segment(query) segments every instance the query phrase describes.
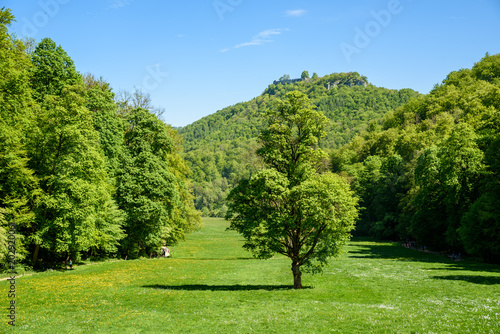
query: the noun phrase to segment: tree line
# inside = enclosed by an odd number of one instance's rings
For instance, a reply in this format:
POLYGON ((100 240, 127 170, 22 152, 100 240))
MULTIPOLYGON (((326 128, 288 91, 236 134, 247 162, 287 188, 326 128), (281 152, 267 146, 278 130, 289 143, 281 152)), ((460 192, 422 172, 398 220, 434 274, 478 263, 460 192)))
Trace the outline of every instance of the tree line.
POLYGON ((123 99, 117 98, 107 82, 90 74, 82 75, 76 69, 72 60, 62 48, 48 37, 35 45, 20 40, 9 34, 8 26, 14 18, 9 9, 0 9, 0 260, 3 267, 7 267, 6 237, 11 221, 17 225, 16 244, 16 261, 19 266, 41 268, 49 267, 68 259, 103 258, 119 256, 131 258, 150 255, 164 244, 173 244, 201 225, 200 214, 195 210, 188 177, 190 171, 182 157, 181 138, 175 129, 158 119, 147 95, 137 91, 123 99))
POLYGON ((331 153, 332 171, 340 173, 351 179, 351 186, 360 198, 362 209, 356 230, 357 234, 369 234, 386 239, 414 241, 423 247, 452 252, 466 252, 471 256, 500 264, 500 55, 487 55, 470 69, 463 69, 452 72, 427 95, 415 98, 392 112, 387 113, 382 123, 371 123, 368 129, 349 143, 331 153))

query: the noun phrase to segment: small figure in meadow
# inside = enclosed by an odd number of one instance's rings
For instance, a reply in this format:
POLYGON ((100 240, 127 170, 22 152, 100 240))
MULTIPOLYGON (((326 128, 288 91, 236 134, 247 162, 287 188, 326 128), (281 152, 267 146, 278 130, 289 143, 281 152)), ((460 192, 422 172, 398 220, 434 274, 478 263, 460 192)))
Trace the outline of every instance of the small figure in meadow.
POLYGON ((70 258, 69 262, 69 266, 71 270, 72 268, 72 261, 70 258))
POLYGON ((165 246, 163 246, 161 250, 162 254, 162 257, 168 257, 170 256, 170 252, 168 248, 165 246))

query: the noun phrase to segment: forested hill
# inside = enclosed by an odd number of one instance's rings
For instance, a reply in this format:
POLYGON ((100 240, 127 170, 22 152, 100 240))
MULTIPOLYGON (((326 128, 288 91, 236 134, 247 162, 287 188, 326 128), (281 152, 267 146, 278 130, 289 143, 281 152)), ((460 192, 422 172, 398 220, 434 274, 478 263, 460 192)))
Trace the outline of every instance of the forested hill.
POLYGON ((274 99, 283 97, 289 91, 298 90, 307 94, 313 104, 331 120, 328 137, 322 143, 323 148, 335 148, 344 145, 358 133, 366 128, 369 121, 379 119, 389 110, 394 109, 419 94, 411 89, 393 90, 377 87, 369 84, 367 78, 355 72, 348 73, 336 73, 322 77, 298 79, 299 81, 284 79, 269 85, 261 95, 247 102, 243 102, 223 109, 215 113, 205 117, 183 128, 179 132, 185 140, 184 147, 187 152, 199 148, 206 143, 210 143, 244 138, 248 139, 256 137, 261 125, 260 115, 266 110, 273 107, 274 99))
POLYGON ((205 215, 220 216, 225 214, 225 198, 231 188, 235 186, 240 179, 247 177, 259 168, 259 162, 254 153, 258 145, 256 138, 260 130, 262 120, 261 116, 266 110, 273 108, 275 100, 281 98, 289 91, 298 90, 307 94, 313 104, 330 119, 327 135, 321 142, 321 146, 326 149, 338 148, 347 143, 358 134, 367 129, 370 123, 379 124, 387 112, 395 109, 419 94, 411 89, 393 90, 377 87, 369 83, 367 78, 355 72, 345 73, 336 73, 320 77, 316 75, 310 78, 305 70, 301 79, 291 80, 286 76, 268 86, 261 95, 247 102, 239 103, 221 110, 179 130, 184 139, 185 158, 191 166, 196 208, 205 215))

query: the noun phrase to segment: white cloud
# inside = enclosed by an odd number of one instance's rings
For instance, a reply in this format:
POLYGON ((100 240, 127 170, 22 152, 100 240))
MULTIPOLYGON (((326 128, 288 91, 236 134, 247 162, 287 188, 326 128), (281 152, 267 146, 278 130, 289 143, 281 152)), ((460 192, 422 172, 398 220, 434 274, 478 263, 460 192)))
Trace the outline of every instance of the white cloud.
POLYGON ((277 35, 281 34, 283 30, 281 29, 271 29, 260 32, 256 37, 259 38, 268 38, 268 37, 273 35, 277 35))
POLYGON ((113 2, 110 6, 110 8, 119 9, 117 8, 123 7, 130 4, 134 0, 113 0, 113 2))
POLYGON ((299 17, 303 16, 306 12, 307 11, 302 9, 299 9, 295 10, 287 10, 286 13, 287 16, 295 17, 299 17))
POLYGON ((252 46, 262 45, 266 43, 272 42, 274 41, 270 38, 273 36, 282 34, 282 32, 288 30, 286 29, 270 29, 261 32, 252 38, 251 41, 239 44, 236 45, 231 48, 226 48, 221 50, 220 52, 226 52, 233 48, 235 49, 243 47, 252 46))

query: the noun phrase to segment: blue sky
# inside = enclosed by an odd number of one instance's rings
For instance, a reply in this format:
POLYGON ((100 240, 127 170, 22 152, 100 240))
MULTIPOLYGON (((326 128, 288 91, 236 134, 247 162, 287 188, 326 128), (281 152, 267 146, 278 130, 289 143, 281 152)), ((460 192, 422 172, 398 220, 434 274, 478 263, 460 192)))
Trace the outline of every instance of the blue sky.
POLYGON ((3 0, 1 5, 11 9, 17 20, 9 29, 20 37, 29 36, 39 40, 47 36, 62 46, 75 62, 78 71, 104 77, 116 91, 138 87, 151 95, 154 104, 165 108, 164 121, 175 126, 184 126, 227 106, 258 96, 271 82, 285 74, 298 78, 304 69, 321 76, 337 72, 356 71, 366 76, 373 85, 394 89, 411 88, 426 94, 451 71, 470 67, 487 53, 500 53, 500 0, 374 0, 368 1, 306 0, 98 0, 3 0))

